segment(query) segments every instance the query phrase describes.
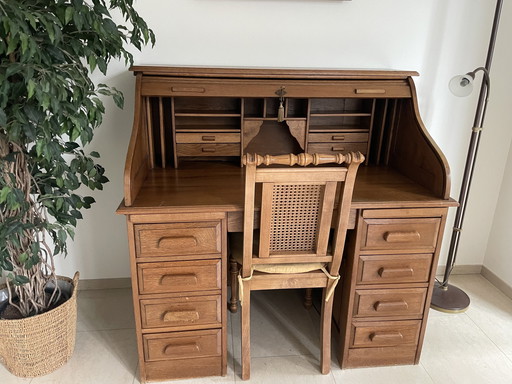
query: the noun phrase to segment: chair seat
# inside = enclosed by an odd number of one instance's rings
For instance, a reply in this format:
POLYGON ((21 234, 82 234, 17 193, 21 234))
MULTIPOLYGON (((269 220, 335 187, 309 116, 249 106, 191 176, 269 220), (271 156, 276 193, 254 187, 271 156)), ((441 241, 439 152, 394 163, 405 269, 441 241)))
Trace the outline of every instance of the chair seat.
MULTIPOLYGON (((265 273, 284 274, 305 273, 317 270, 320 270, 325 267, 325 263, 315 262, 310 262, 308 263, 297 263, 275 264, 253 264, 253 270, 265 273)), ((230 238, 231 254, 233 258, 238 264, 242 265, 243 261, 243 233, 231 233, 230 238)), ((255 231, 253 244, 254 243, 253 253, 255 253, 258 247, 259 231, 255 231)))

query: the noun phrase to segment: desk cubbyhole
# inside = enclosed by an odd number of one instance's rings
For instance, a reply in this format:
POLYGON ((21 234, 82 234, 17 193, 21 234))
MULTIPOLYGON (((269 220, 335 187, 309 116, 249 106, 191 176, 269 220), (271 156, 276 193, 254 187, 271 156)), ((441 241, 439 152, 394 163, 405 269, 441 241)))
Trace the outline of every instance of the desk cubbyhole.
POLYGON ((274 120, 263 120, 249 120, 244 123, 244 148, 243 153, 257 153, 262 155, 266 154, 275 155, 280 155, 286 153, 293 153, 297 154, 304 151, 304 135, 300 133, 305 131, 305 122, 295 130, 285 122, 278 122, 274 120), (302 141, 300 144, 298 138, 302 141))
POLYGON ((240 116, 241 110, 241 98, 217 97, 174 97, 174 111, 176 116, 183 115, 205 114, 210 115, 236 115, 240 116))
POLYGON ((155 166, 165 168, 167 165, 172 164, 174 155, 173 147, 172 124, 172 117, 170 113, 172 109, 172 98, 168 97, 145 97, 145 124, 147 131, 151 163, 154 168, 155 166))

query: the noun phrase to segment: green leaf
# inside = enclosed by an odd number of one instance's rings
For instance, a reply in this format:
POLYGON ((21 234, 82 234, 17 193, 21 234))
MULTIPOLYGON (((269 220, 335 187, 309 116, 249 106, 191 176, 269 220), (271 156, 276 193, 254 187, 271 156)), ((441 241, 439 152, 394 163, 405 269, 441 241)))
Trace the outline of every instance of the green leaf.
POLYGON ((98 158, 100 157, 100 154, 98 152, 94 151, 93 150, 90 154, 91 157, 98 158))
POLYGON ((23 264, 27 261, 28 257, 28 254, 25 252, 21 254, 18 257, 19 261, 23 264))
POLYGON ((29 282, 30 281, 28 277, 20 275, 16 275, 12 281, 15 285, 20 286, 25 284, 29 282))
POLYGON ((72 7, 67 7, 65 11, 65 23, 66 25, 72 20, 74 12, 74 8, 72 7))
POLYGON ((65 230, 59 229, 58 234, 58 239, 61 243, 65 243, 67 239, 67 234, 65 230))
POLYGON ((36 144, 36 152, 38 157, 40 157, 42 156, 45 145, 45 144, 42 140, 38 140, 36 144))
POLYGON ((96 56, 94 55, 90 55, 88 58, 88 62, 90 69, 91 72, 93 72, 96 67, 96 56))
POLYGON ((29 99, 33 96, 36 88, 36 83, 32 80, 34 79, 29 79, 28 82, 27 86, 28 98, 29 99))
POLYGON ((8 196, 11 192, 11 188, 7 186, 4 186, 0 192, 0 204, 6 202, 8 196))

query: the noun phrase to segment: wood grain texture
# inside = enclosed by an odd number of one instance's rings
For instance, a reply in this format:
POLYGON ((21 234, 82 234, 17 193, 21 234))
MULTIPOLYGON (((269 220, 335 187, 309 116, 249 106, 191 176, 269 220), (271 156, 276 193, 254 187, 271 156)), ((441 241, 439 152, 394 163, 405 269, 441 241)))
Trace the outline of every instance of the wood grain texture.
MULTIPOLYGON (((304 288, 320 287, 324 289, 321 313, 321 344, 320 371, 324 374, 330 373, 331 349, 331 325, 333 305, 333 298, 328 289, 333 284, 341 263, 350 214, 353 189, 357 171, 364 158, 360 153, 329 155, 304 153, 299 155, 291 154, 274 156, 270 155, 247 154, 242 157, 246 170, 243 238, 232 236, 233 241, 242 240, 242 244, 232 244, 232 259, 241 260, 240 285, 242 311, 241 315, 242 343, 242 380, 250 379, 250 296, 252 290, 304 288), (325 261, 330 278, 318 268, 312 271, 300 273, 256 273, 253 269, 268 260, 280 260, 280 266, 312 262, 316 256, 318 261, 325 261), (254 221, 256 185, 261 186, 261 200, 258 251, 254 254, 254 221), (330 239, 330 231, 336 197, 339 204, 335 221, 334 236, 330 239), (346 163, 344 167, 327 167, 301 168, 292 166, 323 165, 331 163, 339 165, 346 163), (267 168, 263 166, 283 165, 279 168, 267 168), (233 254, 241 250, 242 255, 233 254), (328 251, 328 241, 332 241, 328 251)), ((236 301, 231 300, 230 309, 236 310, 236 301)), ((233 294, 239 293, 235 287, 233 294)))
MULTIPOLYGON (((124 201, 116 212, 127 215, 135 319, 141 381, 227 374, 227 231, 242 231, 244 226, 260 227, 260 221, 268 217, 261 202, 268 195, 255 188, 250 194, 255 203, 250 214, 244 214, 245 169, 239 166, 245 152, 278 155, 285 153, 320 152, 330 156, 354 149, 366 155, 366 164, 359 169, 354 185, 355 172, 346 173, 346 197, 327 202, 322 208, 332 212, 333 220, 324 220, 319 238, 322 244, 331 228, 335 234, 334 255, 345 251, 343 286, 335 301, 329 300, 323 308, 321 338, 321 373, 328 373, 330 356, 329 338, 331 310, 340 328, 340 366, 351 367, 418 363, 422 346, 447 209, 457 203, 449 197, 449 168, 443 155, 428 133, 419 116, 416 93, 412 79, 418 73, 403 71, 371 71, 316 69, 214 68, 136 66, 132 68, 136 76, 134 123, 126 160, 124 178, 124 201), (278 90, 285 90, 285 122, 277 123, 278 90), (190 332, 191 339, 180 340, 190 332)), ((248 289, 286 288, 326 286, 325 274, 314 272, 307 278, 298 275, 285 279, 267 273, 247 283, 248 289)), ((246 309, 242 308, 243 359, 242 378, 250 376, 249 291, 246 309)), ((284 176, 279 170, 258 176, 262 182, 275 183, 284 176)), ((318 247, 320 261, 330 261, 323 245, 318 247)), ((330 269, 337 274, 341 258, 333 257, 330 269)), ((290 256, 283 253, 281 261, 290 261, 290 256)), ((264 237, 272 232, 263 226, 264 237)), ((309 173, 309 182, 319 177, 309 173)), ((247 267, 241 271, 247 277, 247 267)))
POLYGON ((221 262, 219 258, 218 260, 182 261, 159 263, 141 263, 137 264, 138 272, 139 289, 141 294, 177 292, 219 290, 222 288, 221 281, 221 262))
POLYGON ((198 296, 190 297, 184 296, 176 298, 148 299, 144 299, 140 300, 142 326, 144 329, 151 328, 171 328, 175 330, 196 329, 202 329, 216 327, 220 327, 222 321, 220 296, 198 296))
POLYGON ((255 78, 262 79, 267 78, 298 79, 378 79, 386 78, 395 79, 404 79, 410 76, 418 76, 418 72, 410 71, 370 70, 323 69, 261 68, 254 67, 238 68, 229 68, 217 67, 203 68, 187 66, 175 67, 153 65, 149 66, 133 66, 129 69, 136 74, 184 77, 192 77, 251 78, 255 78))

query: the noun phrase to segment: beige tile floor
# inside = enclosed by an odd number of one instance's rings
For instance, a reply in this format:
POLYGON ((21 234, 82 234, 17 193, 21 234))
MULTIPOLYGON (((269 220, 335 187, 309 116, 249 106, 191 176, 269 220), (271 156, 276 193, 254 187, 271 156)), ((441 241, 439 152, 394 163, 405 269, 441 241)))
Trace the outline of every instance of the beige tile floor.
MULTIPOLYGON (((252 367, 250 384, 314 384, 318 383, 335 384, 431 384, 435 383, 450 384, 508 384, 512 383, 512 300, 505 296, 480 275, 454 275, 450 281, 466 291, 471 296, 472 304, 466 313, 451 315, 431 310, 420 365, 410 366, 341 370, 334 358, 332 372, 328 376, 319 374, 317 331, 319 318, 315 311, 306 312, 302 307, 300 293, 292 291, 254 293, 252 327, 252 367)), ((138 384, 137 358, 130 290, 114 290, 80 291, 79 296, 79 314, 76 350, 68 364, 48 376, 35 379, 20 379, 12 376, 0 365, 0 384, 15 384, 19 383, 42 384, 138 384)), ((228 354, 229 367, 227 376, 178 381, 182 384, 226 384, 240 382, 240 344, 239 315, 230 315, 229 323, 228 354)))

